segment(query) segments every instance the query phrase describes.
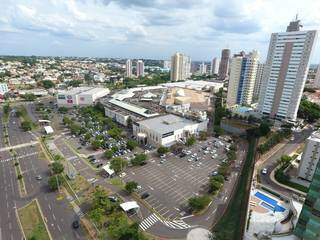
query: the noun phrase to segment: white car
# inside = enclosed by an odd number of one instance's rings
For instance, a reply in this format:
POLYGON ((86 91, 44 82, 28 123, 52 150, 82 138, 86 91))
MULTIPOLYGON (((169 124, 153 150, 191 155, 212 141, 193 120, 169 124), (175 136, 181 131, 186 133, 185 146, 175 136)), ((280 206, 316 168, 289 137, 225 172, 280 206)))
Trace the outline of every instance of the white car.
POLYGON ((125 172, 121 173, 120 173, 119 177, 123 178, 124 176, 125 178, 126 174, 125 172))
POLYGON ((267 168, 263 168, 261 172, 264 176, 265 175, 267 174, 267 168))

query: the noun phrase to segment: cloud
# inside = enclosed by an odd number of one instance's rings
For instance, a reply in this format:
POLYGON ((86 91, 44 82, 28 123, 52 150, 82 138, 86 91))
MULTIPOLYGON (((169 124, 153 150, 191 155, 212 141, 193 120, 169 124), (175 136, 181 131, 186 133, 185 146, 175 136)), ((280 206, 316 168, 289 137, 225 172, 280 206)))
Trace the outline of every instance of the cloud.
POLYGON ((213 28, 218 31, 229 33, 240 34, 248 34, 257 32, 261 30, 261 27, 259 23, 253 19, 238 19, 238 20, 222 18, 217 21, 213 24, 213 28))

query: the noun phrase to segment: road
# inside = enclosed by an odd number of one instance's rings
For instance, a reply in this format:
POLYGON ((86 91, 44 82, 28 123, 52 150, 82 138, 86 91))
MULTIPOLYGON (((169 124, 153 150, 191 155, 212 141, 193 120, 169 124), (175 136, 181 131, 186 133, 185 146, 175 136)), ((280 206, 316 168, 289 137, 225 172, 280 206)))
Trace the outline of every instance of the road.
MULTIPOLYGON (((1 170, 0 178, 1 184, 0 189, 3 194, 0 194, 0 240, 5 239, 15 240, 22 238, 21 230, 18 225, 16 215, 14 209, 22 207, 37 197, 46 222, 53 239, 65 240, 74 239, 85 239, 85 235, 82 228, 76 230, 72 228, 72 222, 79 218, 70 206, 67 199, 58 200, 58 196, 56 192, 51 192, 47 184, 49 175, 48 167, 48 163, 40 153, 41 150, 38 143, 33 146, 23 146, 23 144, 36 140, 36 135, 30 132, 23 132, 20 127, 20 120, 11 114, 9 119, 8 128, 10 146, 20 145, 20 147, 15 148, 22 172, 23 178, 25 182, 27 192, 27 196, 20 197, 18 186, 17 178, 15 173, 14 164, 9 152, 5 150, 0 152, 0 166, 1 170), (39 175, 43 178, 40 181, 35 178, 39 175)), ((2 143, 1 148, 6 147, 2 143)))
POLYGON ((292 135, 294 135, 294 140, 290 141, 277 151, 270 157, 261 165, 261 168, 267 168, 268 170, 268 174, 264 175, 260 174, 261 178, 260 179, 262 184, 275 190, 284 195, 288 197, 292 197, 292 195, 296 195, 294 192, 288 189, 282 187, 274 183, 270 178, 270 173, 275 169, 277 165, 277 161, 282 155, 286 155, 290 154, 294 151, 309 137, 313 130, 313 129, 309 127, 298 133, 296 132, 292 135))

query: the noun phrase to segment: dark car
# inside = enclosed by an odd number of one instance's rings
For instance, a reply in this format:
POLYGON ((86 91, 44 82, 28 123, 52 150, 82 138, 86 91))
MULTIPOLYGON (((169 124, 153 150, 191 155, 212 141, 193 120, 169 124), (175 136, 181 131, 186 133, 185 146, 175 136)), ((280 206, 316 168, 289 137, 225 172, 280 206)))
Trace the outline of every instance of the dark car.
POLYGON ((76 220, 72 223, 72 227, 75 229, 79 228, 80 226, 80 224, 78 220, 76 220))
POLYGON ((151 195, 147 192, 146 192, 141 195, 141 199, 145 199, 149 197, 151 195))
POLYGON ((104 164, 100 163, 95 166, 98 168, 99 168, 103 166, 103 165, 104 164))
POLYGON ((108 196, 108 199, 112 202, 117 202, 118 200, 119 199, 115 196, 108 196))

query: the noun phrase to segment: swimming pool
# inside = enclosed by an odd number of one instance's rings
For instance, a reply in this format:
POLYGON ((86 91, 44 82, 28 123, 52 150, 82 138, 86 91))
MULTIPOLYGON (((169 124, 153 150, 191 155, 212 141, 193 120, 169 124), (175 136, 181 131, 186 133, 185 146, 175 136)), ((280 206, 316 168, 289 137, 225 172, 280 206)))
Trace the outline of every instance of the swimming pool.
POLYGON ((273 199, 258 191, 255 194, 255 196, 263 201, 260 205, 272 211, 277 212, 284 212, 286 209, 280 205, 279 206, 277 201, 273 199))

